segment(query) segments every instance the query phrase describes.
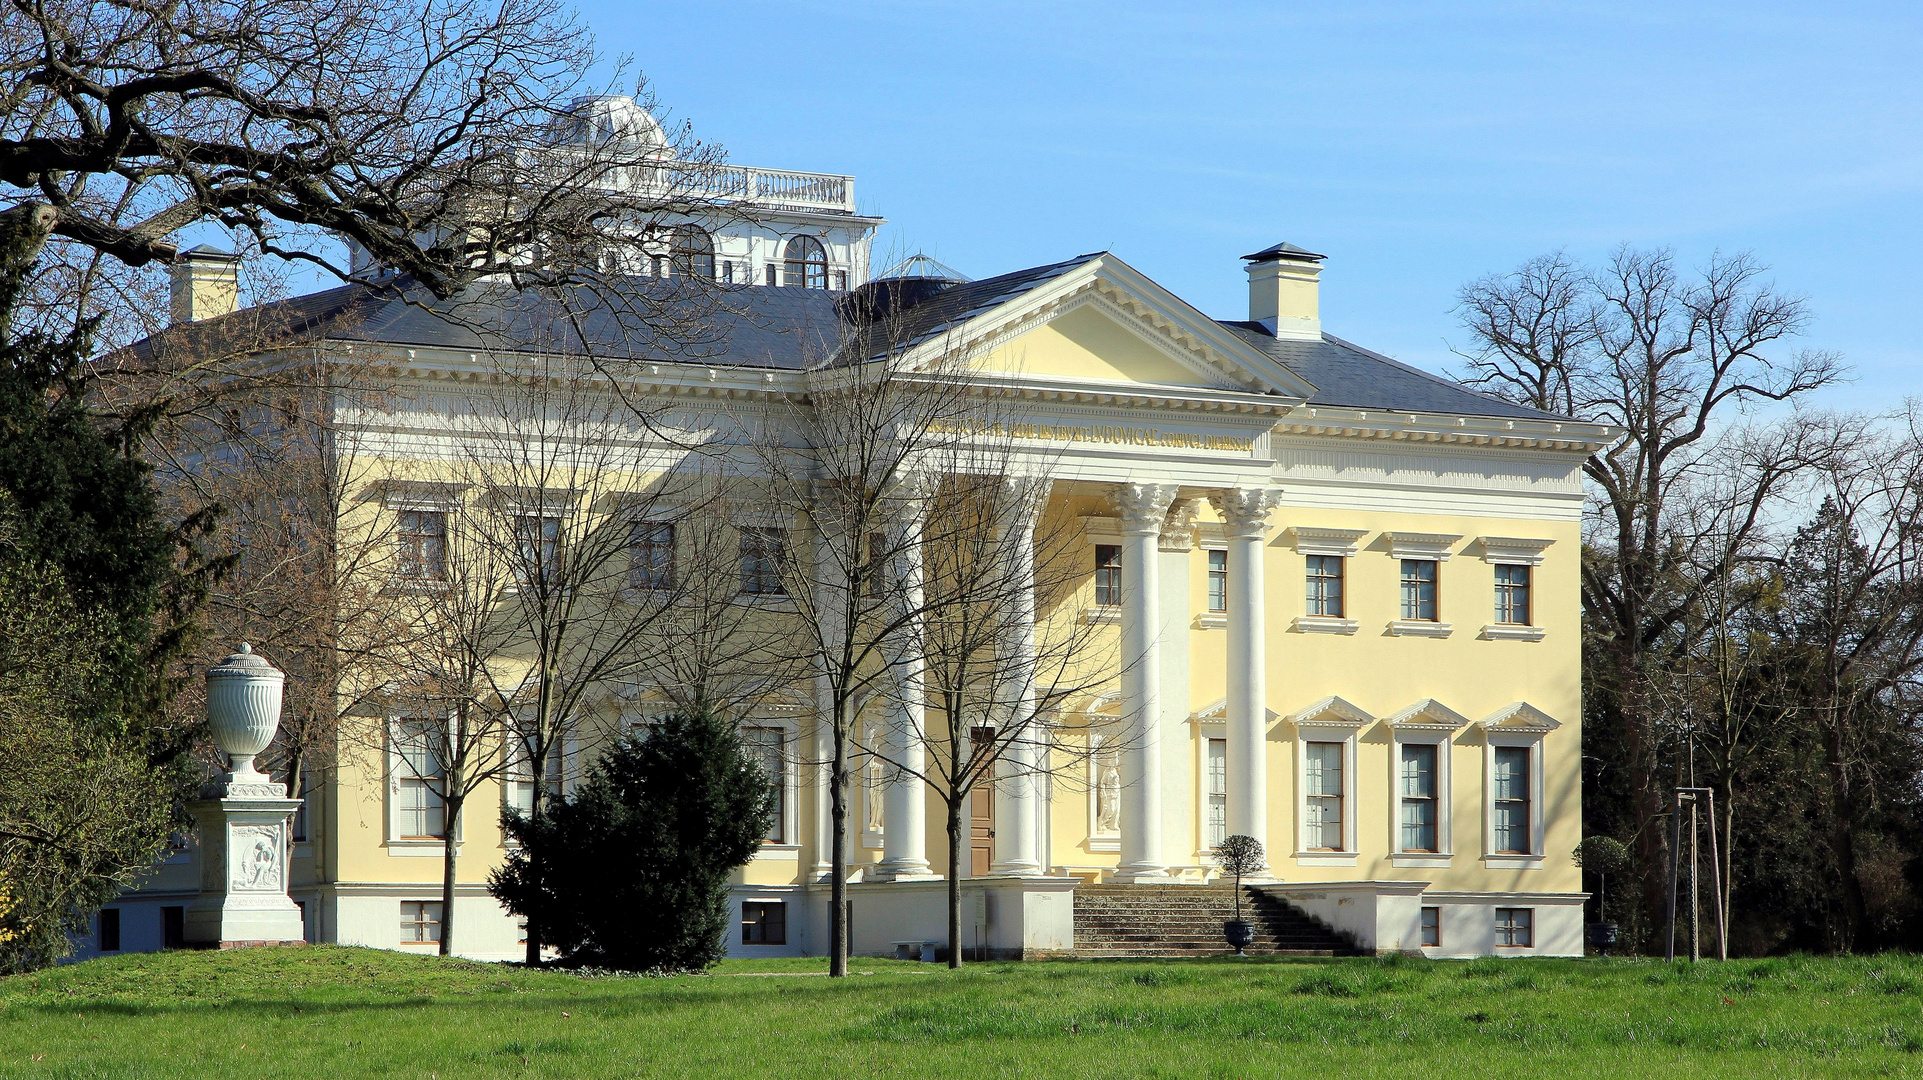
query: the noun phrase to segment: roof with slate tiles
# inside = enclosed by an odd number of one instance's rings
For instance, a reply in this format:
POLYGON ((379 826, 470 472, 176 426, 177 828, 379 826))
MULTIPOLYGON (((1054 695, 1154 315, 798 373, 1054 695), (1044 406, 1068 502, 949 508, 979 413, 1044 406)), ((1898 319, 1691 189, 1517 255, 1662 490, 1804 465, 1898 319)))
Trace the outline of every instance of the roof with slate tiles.
MULTIPOLYGON (((957 285, 900 313, 887 324, 885 341, 850 324, 843 295, 822 290, 740 285, 696 289, 655 278, 615 278, 571 287, 567 304, 536 291, 482 285, 442 302, 402 282, 351 284, 167 331, 164 339, 191 348, 197 336, 219 334, 227 320, 247 318, 256 326, 275 325, 276 336, 374 342, 398 346, 480 351, 589 351, 608 357, 799 371, 854 357, 867 359, 913 347, 1107 254, 1099 252, 957 285), (682 306, 677 323, 696 332, 665 335, 651 328, 641 312, 682 306)), ((1327 334, 1320 341, 1277 339, 1258 323, 1219 320, 1235 337, 1281 364, 1316 389, 1307 403, 1342 407, 1540 420, 1566 418, 1509 403, 1327 334)))

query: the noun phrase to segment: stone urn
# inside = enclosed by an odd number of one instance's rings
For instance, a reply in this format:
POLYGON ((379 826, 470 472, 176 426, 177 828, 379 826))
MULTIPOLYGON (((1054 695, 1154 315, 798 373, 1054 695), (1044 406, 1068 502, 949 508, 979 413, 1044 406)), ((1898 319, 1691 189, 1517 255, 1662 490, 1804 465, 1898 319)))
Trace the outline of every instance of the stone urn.
POLYGON ((254 766, 255 758, 271 744, 280 720, 285 674, 253 651, 250 645, 242 642, 238 651, 207 671, 207 714, 214 743, 229 758, 232 782, 263 783, 267 780, 254 766))
POLYGON ((305 935, 302 911, 289 896, 290 847, 289 822, 301 802, 255 768, 255 758, 270 745, 278 728, 285 675, 246 645, 207 672, 208 724, 217 747, 229 758, 231 772, 217 778, 186 808, 197 824, 200 890, 184 912, 183 937, 190 945, 218 948, 301 942, 305 935))
POLYGON ((1254 932, 1252 924, 1245 920, 1238 918, 1225 921, 1223 925, 1226 940, 1238 956, 1246 955, 1245 950, 1254 940, 1254 932))

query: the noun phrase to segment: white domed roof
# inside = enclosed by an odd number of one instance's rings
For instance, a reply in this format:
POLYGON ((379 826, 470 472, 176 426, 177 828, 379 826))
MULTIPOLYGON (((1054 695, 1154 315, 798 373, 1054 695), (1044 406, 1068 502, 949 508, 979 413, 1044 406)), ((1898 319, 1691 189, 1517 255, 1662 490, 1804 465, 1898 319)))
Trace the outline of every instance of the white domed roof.
POLYGON ((651 156, 665 158, 674 157, 674 151, 658 121, 630 95, 597 95, 578 98, 569 104, 566 116, 557 125, 557 142, 598 145, 625 144, 641 147, 651 156))

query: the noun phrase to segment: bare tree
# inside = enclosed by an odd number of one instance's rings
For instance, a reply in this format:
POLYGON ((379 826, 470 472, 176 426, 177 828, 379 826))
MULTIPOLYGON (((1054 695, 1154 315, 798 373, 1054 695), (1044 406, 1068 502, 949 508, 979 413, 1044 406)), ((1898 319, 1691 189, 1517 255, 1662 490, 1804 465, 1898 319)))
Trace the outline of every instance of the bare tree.
POLYGON ((1904 416, 1899 429, 1861 440, 1852 452, 1825 461, 1818 490, 1822 503, 1813 519, 1783 549, 1784 602, 1774 610, 1778 636, 1796 657, 1787 700, 1797 702, 1818 734, 1828 796, 1828 840, 1843 909, 1837 944, 1852 949, 1864 931, 1867 909, 1858 834, 1873 803, 1909 797, 1923 739, 1916 726, 1923 670, 1923 437, 1912 414, 1904 416), (1908 747, 1908 752, 1891 753, 1892 741, 1908 747))
MULTIPOLYGON (((493 603, 494 634, 483 676, 509 716, 516 741, 511 759, 524 763, 530 795, 526 812, 539 817, 554 794, 552 770, 578 738, 606 734, 589 730, 616 689, 653 674, 652 658, 680 621, 676 604, 689 589, 689 577, 660 576, 654 554, 662 545, 652 530, 684 519, 689 498, 713 488, 702 470, 688 471, 686 451, 657 439, 651 427, 604 387, 585 359, 546 353, 529 361, 501 360, 497 379, 476 393, 451 400, 436 437, 449 460, 439 476, 460 489, 470 555, 507 568, 493 603)), ((528 926, 528 963, 539 963, 539 929, 528 926)))
POLYGON ((928 608, 911 581, 885 572, 890 553, 910 553, 923 509, 918 469, 959 440, 979 408, 974 386, 958 353, 936 350, 942 358, 914 371, 903 360, 913 336, 908 321, 891 315, 874 318, 811 374, 807 399, 769 423, 753 441, 778 529, 806 520, 810 546, 805 553, 785 541, 767 551, 794 614, 792 655, 807 662, 817 683, 815 767, 824 770, 830 829, 828 845, 830 975, 840 977, 847 972, 846 882, 850 753, 855 746, 858 707, 867 697, 885 692, 894 677, 890 662, 915 655, 917 627, 928 608))
MULTIPOLYGON (((893 725, 880 743, 862 746, 885 770, 924 785, 943 803, 947 853, 949 966, 962 966, 960 884, 969 850, 965 813, 979 792, 992 791, 1014 806, 1047 798, 1051 783, 1084 774, 1089 754, 1057 742, 1051 719, 1068 701, 1114 680, 1112 641, 1091 621, 1038 618, 1038 605, 1067 598, 1082 574, 1071 556, 1082 540, 1071 517, 1046 514, 1052 484, 1045 461, 1020 470, 1012 445, 990 434, 995 426, 982 424, 970 442, 934 454, 925 528, 916 552, 890 552, 894 565, 922 577, 922 596, 895 587, 888 590, 904 608, 919 607, 926 613, 909 623, 896 648, 915 652, 890 665, 896 673, 910 668, 918 676, 886 683, 886 692, 900 704, 932 704, 934 721, 923 726, 893 725), (910 571, 905 565, 912 558, 923 565, 910 571)), ((995 831, 1013 833, 1019 823, 1005 820, 995 831)), ((1039 836, 1022 842, 1039 857, 1039 836)))
POLYGON ((1592 715, 1604 723, 1584 729, 1617 745, 1585 756, 1621 773, 1602 777, 1629 803, 1624 831, 1634 836, 1643 872, 1645 901, 1653 911, 1662 894, 1661 830, 1653 826, 1663 814, 1660 710, 1651 688, 1652 673, 1690 654, 1687 632, 1717 584, 1744 558, 1805 469, 1827 452, 1822 436, 1793 419, 1778 424, 1774 440, 1760 440, 1724 495, 1732 514, 1694 516, 1688 511, 1703 474, 1719 458, 1739 416, 1760 403, 1793 402, 1842 377, 1834 355, 1787 347, 1808 320, 1806 304, 1766 283, 1763 268, 1748 256, 1716 256, 1692 279, 1680 272, 1670 252, 1623 249, 1605 267, 1580 271, 1558 255, 1536 260, 1509 277, 1485 279, 1463 288, 1459 308, 1475 341, 1468 358, 1470 380, 1522 404, 1605 425, 1619 439, 1584 463, 1591 494, 1582 578, 1592 715))
POLYGON ((53 237, 102 252, 131 267, 174 259, 178 231, 203 222, 251 237, 262 252, 312 264, 345 279, 355 268, 327 238, 335 237, 442 298, 492 274, 539 280, 578 275, 583 251, 615 237, 629 239, 654 216, 680 206, 687 179, 716 155, 686 134, 587 124, 569 110, 597 60, 591 41, 570 11, 554 0, 350 0, 318 7, 284 0, 237 6, 207 6, 181 0, 106 6, 75 0, 11 0, 12 13, 0 35, 0 85, 8 106, 0 128, 0 179, 13 205, 0 212, 3 257, 25 264, 53 237))

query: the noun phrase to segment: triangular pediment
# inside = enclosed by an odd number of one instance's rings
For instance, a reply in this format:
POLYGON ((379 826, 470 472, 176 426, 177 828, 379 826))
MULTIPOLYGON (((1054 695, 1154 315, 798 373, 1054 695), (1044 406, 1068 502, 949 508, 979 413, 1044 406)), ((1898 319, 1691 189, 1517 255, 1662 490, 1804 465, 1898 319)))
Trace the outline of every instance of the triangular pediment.
POLYGON ((1298 727, 1314 727, 1355 729, 1370 723, 1374 717, 1339 696, 1330 696, 1314 703, 1290 717, 1298 727))
POLYGON ((1453 731, 1469 724, 1469 719, 1431 698, 1421 700, 1385 718, 1392 727, 1417 730, 1426 729, 1445 729, 1453 731))
POLYGON ((1165 390, 1281 398, 1277 405, 1307 400, 1314 387, 1162 287, 1111 255, 1098 255, 1061 274, 988 303, 929 335, 903 358, 910 367, 930 366, 938 356, 960 352, 975 370, 992 379, 1060 389, 1165 390))
POLYGON ((1527 702, 1518 701, 1505 706, 1479 722, 1484 729, 1526 733, 1547 733, 1561 727, 1559 722, 1527 702))

